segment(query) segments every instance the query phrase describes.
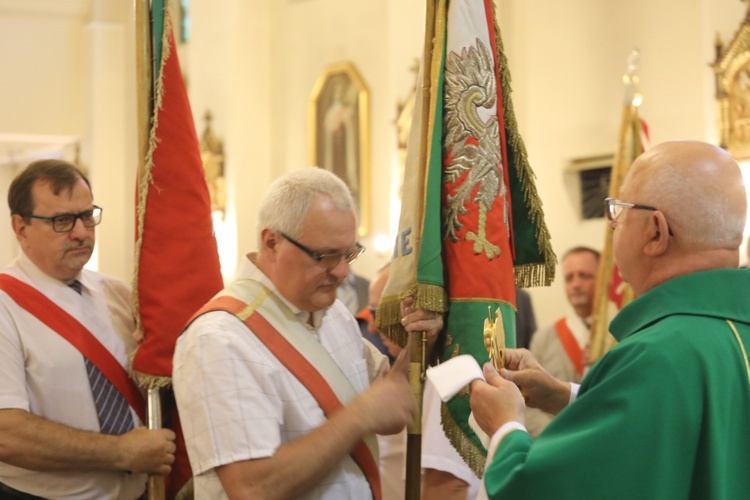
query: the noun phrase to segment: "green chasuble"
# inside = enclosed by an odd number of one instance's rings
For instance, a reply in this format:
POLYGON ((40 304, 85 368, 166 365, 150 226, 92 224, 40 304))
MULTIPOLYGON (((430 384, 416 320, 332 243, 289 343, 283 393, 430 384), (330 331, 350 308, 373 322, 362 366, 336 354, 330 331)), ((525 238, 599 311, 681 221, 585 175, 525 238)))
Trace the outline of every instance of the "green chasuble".
POLYGON ((750 353, 750 270, 725 269, 680 276, 656 287, 626 306, 611 323, 610 329, 620 343, 596 363, 584 379, 577 400, 560 413, 535 442, 524 431, 513 431, 502 440, 484 476, 489 499, 515 500, 520 499, 729 499, 750 498, 750 385, 745 357, 727 319, 733 321, 746 351, 750 353))

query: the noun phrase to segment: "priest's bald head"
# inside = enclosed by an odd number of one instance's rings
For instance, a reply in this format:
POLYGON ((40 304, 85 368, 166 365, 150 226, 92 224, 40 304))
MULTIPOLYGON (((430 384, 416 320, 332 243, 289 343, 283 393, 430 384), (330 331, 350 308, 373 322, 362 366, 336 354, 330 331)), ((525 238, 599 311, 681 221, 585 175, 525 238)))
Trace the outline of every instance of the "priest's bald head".
POLYGON ((746 192, 739 166, 732 156, 719 147, 697 141, 674 141, 659 144, 637 158, 632 165, 622 185, 619 199, 608 199, 608 213, 614 233, 614 254, 619 269, 624 279, 629 282, 635 293, 639 295, 674 277, 704 270, 723 268, 736 268, 739 264, 739 248, 742 241, 747 209, 746 192))

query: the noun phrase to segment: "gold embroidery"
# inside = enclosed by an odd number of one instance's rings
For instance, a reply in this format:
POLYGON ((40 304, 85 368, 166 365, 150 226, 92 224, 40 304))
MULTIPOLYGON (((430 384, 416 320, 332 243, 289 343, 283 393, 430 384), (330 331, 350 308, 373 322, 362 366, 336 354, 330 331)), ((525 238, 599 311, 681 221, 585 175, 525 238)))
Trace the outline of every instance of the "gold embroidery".
POLYGON ((444 236, 454 242, 459 240, 457 233, 463 226, 458 217, 468 214, 467 203, 479 204, 478 233, 467 232, 466 239, 474 242, 474 252, 478 255, 484 252, 490 260, 500 255, 499 247, 488 241, 486 235, 487 212, 491 210, 496 199, 501 198, 505 227, 509 232, 509 212, 503 175, 503 161, 501 157, 498 119, 495 111, 497 107, 497 89, 494 75, 494 61, 490 52, 478 38, 475 46, 462 50, 460 55, 452 52, 447 55, 445 66, 444 140, 443 153, 445 158, 450 160, 445 169, 444 183, 452 183, 464 178, 453 195, 446 195, 447 208, 443 209, 443 226, 444 236))

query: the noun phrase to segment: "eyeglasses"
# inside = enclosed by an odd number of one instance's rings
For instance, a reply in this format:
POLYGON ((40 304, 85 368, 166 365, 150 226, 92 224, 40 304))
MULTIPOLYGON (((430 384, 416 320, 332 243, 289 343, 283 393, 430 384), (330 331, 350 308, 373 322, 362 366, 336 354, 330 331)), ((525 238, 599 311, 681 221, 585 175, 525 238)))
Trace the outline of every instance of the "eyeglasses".
POLYGON ((623 202, 615 198, 605 198, 606 212, 609 220, 614 221, 617 219, 625 208, 640 209, 644 210, 657 211, 658 209, 651 206, 635 204, 623 202))
POLYGON ((72 213, 62 214, 51 217, 30 214, 22 215, 22 217, 38 219, 47 221, 51 223, 53 231, 60 233, 70 232, 75 226, 76 221, 80 219, 85 227, 90 228, 96 226, 101 222, 103 208, 94 205, 93 209, 84 211, 77 213, 72 213))
POLYGON ((281 236, 304 252, 323 267, 329 269, 334 267, 340 263, 342 259, 346 261, 348 265, 352 263, 365 251, 365 247, 358 242, 352 247, 344 253, 330 253, 324 254, 314 251, 298 242, 282 232, 278 232, 281 236))
MULTIPOLYGON (((605 199, 606 213, 609 221, 614 221, 621 215, 622 211, 626 208, 646 210, 654 211, 658 211, 657 207, 623 202, 615 198, 610 197, 605 199)), ((670 236, 674 236, 671 227, 668 226, 668 232, 670 236)))

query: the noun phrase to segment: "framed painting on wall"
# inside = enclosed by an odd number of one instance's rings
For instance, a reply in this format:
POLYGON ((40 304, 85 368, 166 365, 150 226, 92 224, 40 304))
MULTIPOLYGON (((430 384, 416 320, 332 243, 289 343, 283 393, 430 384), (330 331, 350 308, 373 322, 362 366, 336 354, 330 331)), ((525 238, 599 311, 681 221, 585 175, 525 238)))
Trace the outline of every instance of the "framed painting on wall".
POLYGON ((369 90, 354 65, 348 62, 342 62, 326 67, 314 86, 310 98, 308 108, 309 132, 309 160, 311 164, 333 172, 345 182, 351 191, 356 207, 359 224, 358 231, 359 236, 367 235, 369 227, 369 167, 370 155, 369 132, 369 90))

